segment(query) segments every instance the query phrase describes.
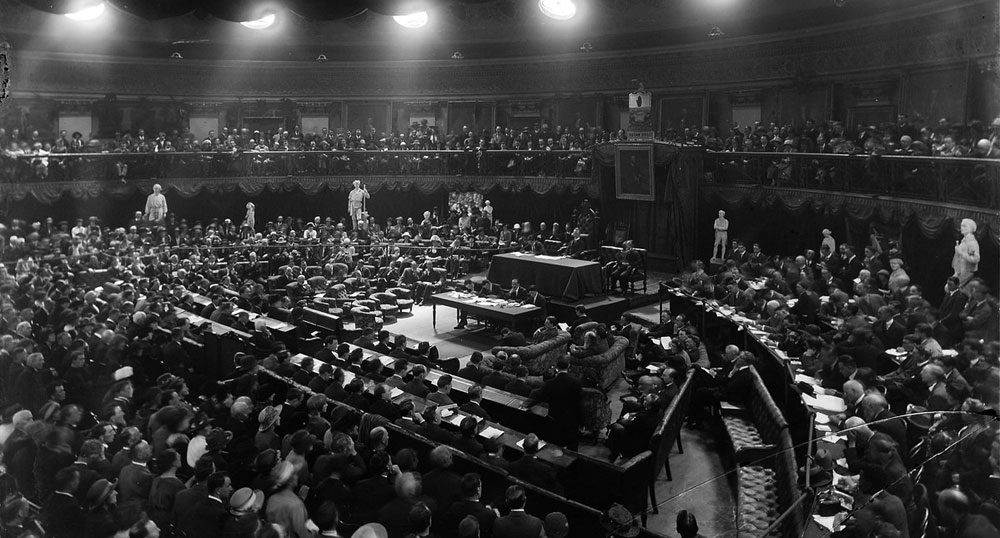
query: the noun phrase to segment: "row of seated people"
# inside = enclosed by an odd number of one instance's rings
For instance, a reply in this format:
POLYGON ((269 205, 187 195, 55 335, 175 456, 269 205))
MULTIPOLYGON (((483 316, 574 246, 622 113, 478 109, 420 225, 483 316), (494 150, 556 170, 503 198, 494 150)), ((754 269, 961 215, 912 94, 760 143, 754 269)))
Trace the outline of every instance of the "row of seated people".
MULTIPOLYGON (((804 373, 815 378, 823 389, 844 399, 848 411, 833 421, 837 427, 847 428, 847 452, 852 474, 862 473, 855 506, 864 507, 850 520, 845 536, 866 536, 873 532, 897 532, 904 536, 940 525, 952 536, 994 535, 1000 522, 995 483, 989 476, 999 474, 996 412, 1000 407, 1000 348, 997 304, 984 280, 974 278, 963 288, 957 276, 947 279, 945 297, 936 309, 923 296, 923 287, 908 281, 897 290, 879 294, 880 284, 863 268, 846 286, 821 263, 818 272, 801 256, 763 259, 757 280, 746 279, 732 257, 718 273, 709 276, 699 263, 676 282, 696 300, 709 299, 750 319, 750 325, 772 340, 777 351, 801 361, 804 373), (922 522, 906 514, 930 514, 922 522)), ((705 369, 692 406, 692 422, 702 422, 717 401, 739 399, 751 384, 742 372, 756 359, 729 345, 705 369)), ((683 319, 665 318, 647 330, 654 334, 673 334, 687 325, 683 319)), ((811 394, 817 389, 801 382, 795 389, 811 394)))
MULTIPOLYGON (((242 371, 229 386, 214 388, 211 379, 190 388, 185 377, 196 378, 197 365, 185 360, 179 344, 193 329, 167 307, 174 290, 165 286, 140 284, 101 306, 89 292, 64 285, 54 286, 54 297, 35 295, 34 284, 69 282, 59 274, 32 276, 21 285, 5 287, 3 294, 10 306, 4 329, 12 334, 4 340, 3 367, 6 381, 4 399, 10 404, 5 442, 11 441, 11 450, 5 452, 13 488, 44 507, 40 519, 53 536, 74 535, 83 520, 94 536, 102 536, 121 525, 153 526, 126 506, 143 509, 157 526, 194 526, 187 535, 217 536, 220 520, 212 502, 225 499, 246 509, 246 494, 236 504, 230 499, 233 486, 253 486, 256 478, 244 476, 249 469, 263 477, 273 475, 274 484, 253 495, 265 504, 265 520, 281 524, 298 535, 311 531, 299 516, 303 512, 284 506, 292 474, 298 477, 303 466, 297 463, 290 474, 287 467, 273 462, 275 452, 262 452, 264 459, 254 467, 257 442, 276 406, 281 401, 278 421, 288 426, 298 423, 290 417, 308 409, 309 403, 271 387, 252 371, 242 371), (72 463, 88 441, 100 438, 116 445, 111 463, 104 458, 103 445, 90 443, 82 458, 96 470, 118 463, 104 480, 120 479, 112 486, 97 479, 82 489, 79 483, 83 468, 63 472, 62 462, 72 463), (178 470, 182 477, 195 476, 192 504, 176 512, 191 517, 177 518, 169 498, 178 470), (100 399, 80 388, 98 389, 110 384, 100 399), (19 310, 12 306, 25 298, 40 300, 19 310), (202 449, 208 457, 191 457, 202 449), (67 499, 78 496, 76 507, 67 499), (163 476, 153 477, 150 467, 163 476), (216 474, 227 467, 229 475, 216 474)), ((317 447, 296 430, 283 432, 292 448, 285 459, 295 461, 317 447)), ((5 520, 12 527, 30 525, 31 519, 21 509, 26 505, 15 498, 5 520)), ((335 466, 320 471, 313 485, 328 484, 335 466)), ((352 443, 340 433, 338 446, 352 443)), ((248 521, 247 529, 268 526, 248 521)), ((314 462, 333 442, 316 452, 314 462)), ((395 529, 410 530, 397 520, 395 529)), ((251 536, 267 530, 248 530, 251 536)), ((271 360, 281 361, 280 350, 271 360)), ((332 410, 327 420, 335 424, 332 410)))

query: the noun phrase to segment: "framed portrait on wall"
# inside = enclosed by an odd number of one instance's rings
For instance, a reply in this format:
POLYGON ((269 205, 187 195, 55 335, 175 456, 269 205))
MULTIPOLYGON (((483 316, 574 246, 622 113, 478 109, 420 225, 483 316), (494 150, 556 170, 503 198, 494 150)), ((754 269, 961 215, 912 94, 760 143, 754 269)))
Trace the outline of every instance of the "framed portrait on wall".
POLYGON ((616 198, 627 200, 654 201, 655 197, 654 189, 653 164, 653 146, 649 144, 618 144, 615 149, 616 177, 616 198))

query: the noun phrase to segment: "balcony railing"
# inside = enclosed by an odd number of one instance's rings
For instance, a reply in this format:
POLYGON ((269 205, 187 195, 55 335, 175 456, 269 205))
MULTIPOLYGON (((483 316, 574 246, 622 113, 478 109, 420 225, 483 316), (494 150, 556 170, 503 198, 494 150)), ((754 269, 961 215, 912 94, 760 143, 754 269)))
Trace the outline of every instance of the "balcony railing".
POLYGON ((406 150, 402 151, 272 151, 121 153, 96 153, 33 155, 0 155, 0 178, 4 181, 27 182, 50 181, 93 181, 126 179, 203 178, 265 176, 349 176, 372 175, 428 176, 449 175, 576 178, 589 178, 591 174, 591 152, 581 150, 562 150, 540 151, 505 150, 471 151, 447 150, 424 151, 406 150))
POLYGON ((713 152, 707 152, 705 159, 705 179, 707 183, 724 184, 752 184, 799 189, 807 189, 915 199, 994 209, 1000 209, 1000 160, 948 157, 847 155, 833 154, 713 152))

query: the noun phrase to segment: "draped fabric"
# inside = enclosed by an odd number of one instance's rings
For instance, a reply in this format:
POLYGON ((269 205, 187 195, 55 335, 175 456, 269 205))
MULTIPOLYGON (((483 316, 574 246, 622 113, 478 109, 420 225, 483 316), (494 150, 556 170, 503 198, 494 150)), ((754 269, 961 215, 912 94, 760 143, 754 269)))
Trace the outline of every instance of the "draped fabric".
POLYGON ((952 207, 917 201, 895 199, 889 200, 842 193, 812 192, 786 188, 751 185, 703 185, 701 199, 705 202, 721 202, 723 206, 731 208, 746 205, 757 208, 772 208, 781 206, 794 215, 809 211, 817 213, 824 212, 836 216, 844 215, 858 221, 875 221, 905 226, 913 223, 925 238, 936 238, 954 228, 956 222, 964 218, 972 218, 978 225, 977 235, 981 239, 989 238, 995 245, 1000 245, 1000 216, 991 211, 952 207))
POLYGON ((614 241, 614 231, 625 230, 628 239, 634 240, 636 246, 648 249, 652 255, 663 255, 683 261, 689 259, 693 253, 695 239, 694 220, 696 216, 697 194, 698 185, 704 174, 701 148, 686 148, 673 144, 653 142, 655 202, 647 202, 616 199, 615 180, 615 144, 604 144, 594 148, 594 168, 602 188, 602 213, 609 232, 608 241, 614 241))
POLYGON ((348 192, 354 179, 360 179, 373 195, 379 192, 404 192, 415 191, 427 195, 440 191, 468 192, 475 191, 484 194, 497 190, 514 193, 529 191, 539 195, 563 193, 596 197, 600 195, 597 181, 591 179, 488 177, 419 177, 367 176, 363 177, 257 177, 235 178, 142 180, 122 184, 117 182, 97 181, 18 183, 0 185, 0 195, 15 201, 23 201, 28 195, 44 204, 52 204, 67 193, 73 198, 105 198, 120 200, 132 198, 138 192, 151 192, 153 184, 160 183, 165 194, 192 198, 204 193, 240 193, 253 197, 259 196, 266 191, 274 193, 300 191, 308 195, 317 195, 326 190, 333 192, 348 192))

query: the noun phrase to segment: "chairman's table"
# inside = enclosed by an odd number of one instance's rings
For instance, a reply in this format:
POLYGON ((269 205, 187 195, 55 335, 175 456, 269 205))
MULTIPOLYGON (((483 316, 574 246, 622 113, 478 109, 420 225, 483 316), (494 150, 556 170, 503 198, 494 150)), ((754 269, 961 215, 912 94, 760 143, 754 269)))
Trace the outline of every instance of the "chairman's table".
POLYGON ((507 288, 513 278, 517 278, 522 286, 534 285, 539 293, 546 296, 563 297, 575 301, 588 294, 598 294, 602 292, 601 265, 596 262, 563 257, 527 254, 518 252, 493 256, 488 273, 488 279, 507 288))
POLYGON ((529 326, 533 321, 537 322, 543 313, 542 309, 534 305, 513 303, 500 299, 481 298, 473 294, 450 291, 431 296, 432 312, 432 322, 436 327, 436 309, 438 305, 449 306, 464 311, 481 319, 486 319, 514 327, 520 327, 529 326))

